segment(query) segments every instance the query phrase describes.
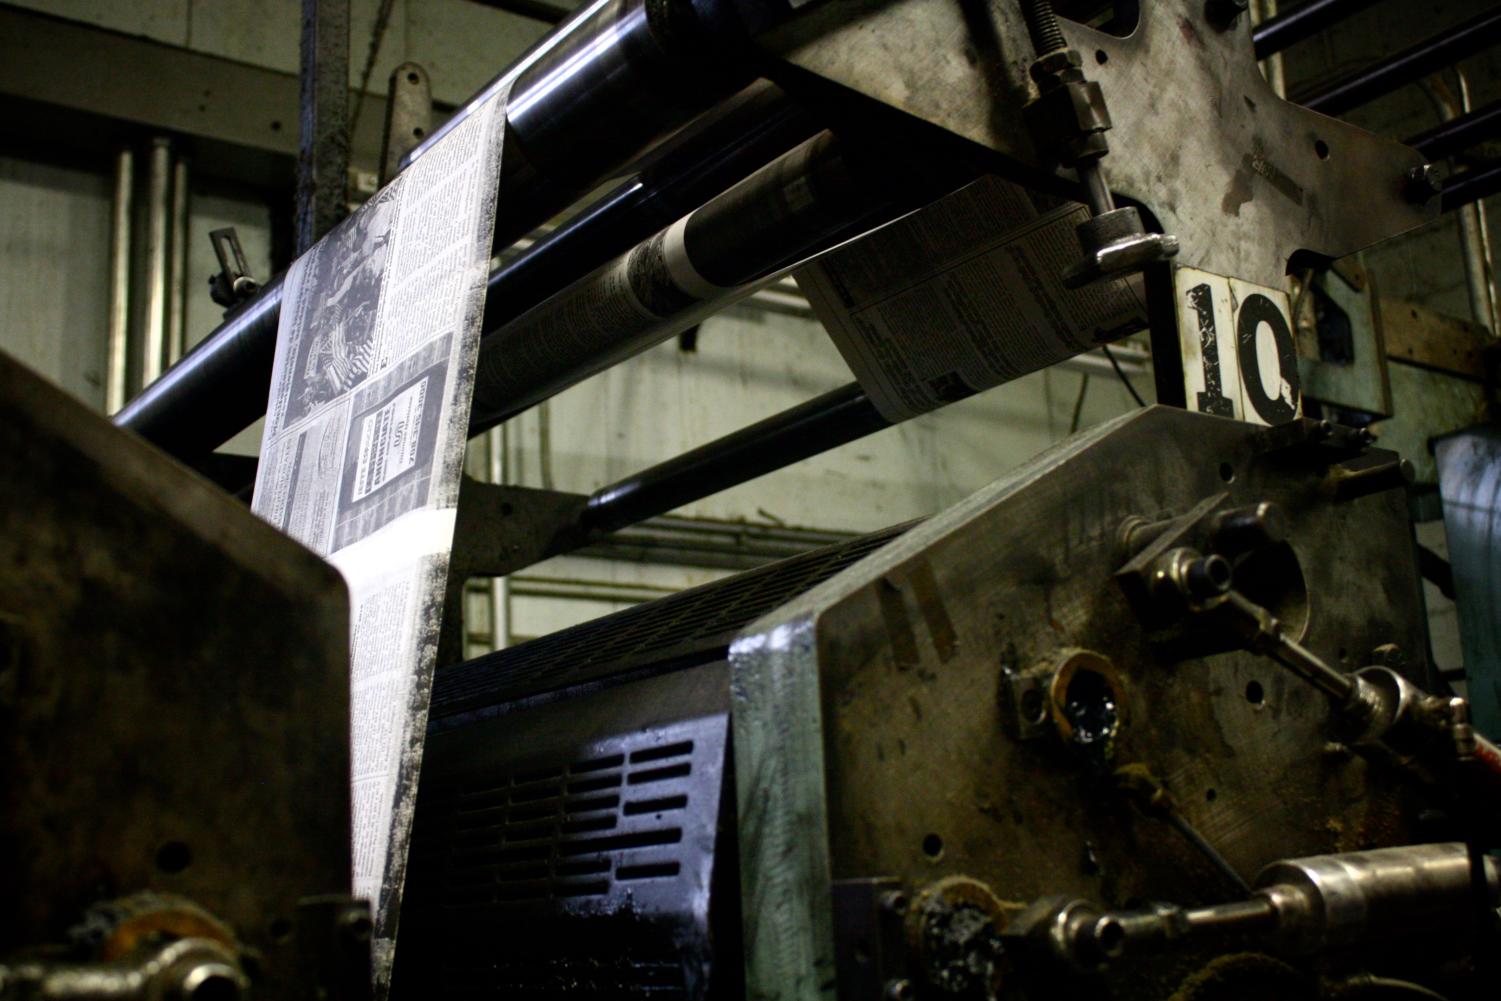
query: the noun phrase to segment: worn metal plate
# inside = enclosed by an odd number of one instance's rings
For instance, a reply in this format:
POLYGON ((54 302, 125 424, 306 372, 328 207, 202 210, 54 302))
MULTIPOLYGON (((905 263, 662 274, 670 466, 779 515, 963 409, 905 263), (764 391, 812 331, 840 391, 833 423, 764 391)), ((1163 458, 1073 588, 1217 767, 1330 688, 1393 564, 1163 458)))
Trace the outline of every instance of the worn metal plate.
POLYGON ((1480 731, 1493 739, 1501 739, 1501 427, 1483 426, 1448 436, 1435 446, 1450 561, 1452 568, 1466 678, 1474 722, 1480 731))
MULTIPOLYGON (((1301 642, 1331 662, 1353 667, 1387 642, 1421 660, 1424 638, 1418 580, 1402 491, 1389 491, 1335 504, 1320 488, 1328 461, 1311 452, 1265 450, 1287 431, 1154 406, 1075 437, 754 624, 731 645, 734 735, 750 997, 792 999, 832 997, 830 880, 890 875, 917 889, 941 877, 967 875, 987 882, 1001 900, 1025 902, 1047 894, 1079 895, 1115 907, 1133 900, 1212 901, 1237 892, 1166 823, 1139 812, 1100 774, 1056 740, 1019 740, 1007 734, 1002 709, 1003 670, 1033 668, 1069 648, 1091 649, 1111 658, 1122 684, 1123 725, 1112 767, 1142 764, 1165 783, 1183 815, 1247 878, 1274 859, 1403 841, 1412 815, 1400 776, 1363 757, 1326 749, 1328 705, 1302 682, 1269 661, 1244 653, 1174 658, 1148 640, 1111 575, 1122 561, 1116 530, 1127 516, 1183 512, 1223 490, 1234 505, 1272 499, 1284 507, 1307 596, 1278 611, 1290 622, 1306 619, 1301 642)), ((1124 974, 1112 984, 1112 997, 1164 997, 1190 970, 1174 966, 1149 987, 1124 974)))
POLYGON ((349 893, 347 602, 342 580, 322 561, 254 516, 229 496, 0 354, 0 830, 0 951, 67 940, 66 932, 93 902, 148 889, 186 896, 229 923, 244 942, 259 952, 266 996, 296 997, 294 924, 300 897, 349 893))
MULTIPOLYGON (((1113 189, 1145 205, 1181 243, 1179 263, 1265 285, 1280 285, 1290 256, 1299 249, 1339 258, 1419 225, 1437 215, 1438 205, 1414 206, 1402 198, 1405 173, 1424 159, 1408 147, 1280 100, 1262 77, 1253 56, 1248 17, 1226 32, 1207 22, 1203 0, 1144 0, 1137 29, 1125 39, 1065 20, 1063 30, 1103 88, 1114 124, 1105 169, 1113 189)), ((1022 170, 1041 170, 1021 115, 1031 93, 1026 71, 1034 53, 1015 0, 903 0, 828 0, 764 40, 764 46, 790 63, 988 147, 1022 170)))

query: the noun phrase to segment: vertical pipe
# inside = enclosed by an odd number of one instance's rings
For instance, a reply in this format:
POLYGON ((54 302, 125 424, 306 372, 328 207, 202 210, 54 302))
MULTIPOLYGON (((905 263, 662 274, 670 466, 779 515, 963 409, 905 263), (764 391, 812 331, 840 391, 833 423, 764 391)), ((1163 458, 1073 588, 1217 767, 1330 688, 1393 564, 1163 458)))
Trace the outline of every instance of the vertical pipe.
POLYGON ((147 221, 147 278, 141 370, 141 388, 148 386, 161 376, 165 354, 168 271, 171 158, 170 140, 160 137, 152 141, 149 165, 147 221))
MULTIPOLYGON (((1496 293, 1493 284, 1488 239, 1482 228, 1483 219, 1477 202, 1459 207, 1458 214, 1460 248, 1470 306, 1474 321, 1490 329, 1494 337, 1497 333, 1496 293)), ((1456 66, 1455 70, 1459 85, 1458 99, 1438 76, 1423 82, 1423 88, 1443 121, 1451 121, 1469 110, 1468 81, 1456 66)))
MULTIPOLYGON (((1279 50, 1265 57, 1262 64, 1265 76, 1273 90, 1279 97, 1286 98, 1286 86, 1283 56, 1279 50)), ((1264 24, 1278 15, 1278 0, 1258 0, 1255 4, 1257 25, 1264 24)))
MULTIPOLYGON (((1483 315, 1477 317, 1490 328, 1492 337, 1501 337, 1501 308, 1498 304, 1498 299, 1491 242, 1483 199, 1478 199, 1461 211, 1461 226, 1468 222, 1473 231, 1473 252, 1477 260, 1479 273, 1478 278, 1483 291, 1480 304, 1485 311, 1483 315)), ((1468 114, 1474 110, 1467 76, 1459 66, 1455 66, 1454 70, 1458 85, 1459 109, 1462 114, 1468 114)))
POLYGON ((111 212, 110 276, 104 412, 112 415, 125 405, 128 390, 131 223, 134 165, 134 152, 128 148, 119 151, 116 157, 111 212))
POLYGON ((179 360, 185 349, 185 323, 188 246, 189 179, 187 162, 179 156, 173 167, 171 192, 170 259, 167 287, 167 338, 166 361, 168 368, 179 360))
MULTIPOLYGON (((492 650, 498 651, 507 647, 509 639, 509 583, 506 577, 489 577, 489 594, 492 650)), ((487 478, 490 483, 500 485, 507 481, 506 462, 506 424, 488 430, 485 436, 485 449, 487 461, 487 478)))

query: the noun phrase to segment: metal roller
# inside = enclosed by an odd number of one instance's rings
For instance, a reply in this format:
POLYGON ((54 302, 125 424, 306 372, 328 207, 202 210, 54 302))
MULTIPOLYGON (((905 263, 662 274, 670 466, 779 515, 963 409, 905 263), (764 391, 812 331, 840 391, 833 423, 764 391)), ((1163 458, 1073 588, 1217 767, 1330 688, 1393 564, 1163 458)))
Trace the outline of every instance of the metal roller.
MULTIPOLYGON (((645 0, 599 0, 570 17, 462 108, 407 159, 409 163, 495 92, 509 86, 508 129, 496 241, 503 245, 524 234, 754 79, 750 61, 739 56, 744 35, 787 17, 792 9, 784 0, 705 0, 699 4, 649 2, 645 0)), ((118 414, 115 421, 179 457, 191 459, 209 451, 264 414, 280 306, 280 282, 273 282, 250 304, 219 327, 202 344, 118 414)))
POLYGON ((664 340, 752 292, 787 268, 940 197, 974 177, 973 170, 948 158, 894 157, 888 147, 881 152, 852 149, 825 131, 489 336, 482 342, 470 431, 480 432, 588 377, 664 340))

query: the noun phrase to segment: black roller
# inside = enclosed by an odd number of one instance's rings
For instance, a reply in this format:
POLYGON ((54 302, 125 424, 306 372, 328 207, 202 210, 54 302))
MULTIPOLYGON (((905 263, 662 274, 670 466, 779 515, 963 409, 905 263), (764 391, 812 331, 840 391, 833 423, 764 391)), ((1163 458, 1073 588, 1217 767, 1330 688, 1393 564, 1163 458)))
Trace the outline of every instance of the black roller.
POLYGON ((580 277, 696 208, 817 131, 814 121, 775 87, 758 82, 700 125, 664 144, 638 176, 617 187, 490 275, 483 329, 488 332, 508 322, 580 277))
POLYGON ((583 527, 596 531, 614 531, 730 488, 891 426, 860 388, 852 383, 593 492, 582 517, 583 527))
POLYGON ((1391 56, 1330 83, 1291 96, 1293 102, 1327 115, 1340 115, 1501 42, 1501 5, 1391 56))
MULTIPOLYGON (((602 0, 579 10, 482 91, 411 155, 417 156, 498 89, 511 87, 496 241, 505 245, 540 224, 708 109, 747 86, 756 77, 743 46, 745 29, 765 26, 792 13, 786 0, 602 0)), ((117 415, 116 423, 138 433, 181 458, 193 459, 212 450, 265 412, 280 304, 279 282, 271 284, 258 299, 225 323, 117 415)))
POLYGON ((1501 192, 1501 164, 1489 167, 1470 169, 1451 176, 1445 182, 1441 196, 1442 211, 1450 211, 1479 200, 1501 192))
POLYGON ((1280 13, 1257 26, 1252 32, 1257 60, 1264 59, 1322 31, 1346 18, 1374 5, 1378 0, 1310 0, 1280 13))
POLYGON ((853 146, 825 132, 807 141, 665 229, 484 338, 477 370, 470 434, 478 433, 593 375, 664 340, 752 292, 758 283, 793 265, 945 195, 976 176, 971 166, 925 149, 853 146))
POLYGON ((1424 132, 1409 138, 1405 142, 1419 151, 1430 161, 1442 159, 1462 152, 1501 133, 1501 101, 1497 101, 1442 123, 1424 132))

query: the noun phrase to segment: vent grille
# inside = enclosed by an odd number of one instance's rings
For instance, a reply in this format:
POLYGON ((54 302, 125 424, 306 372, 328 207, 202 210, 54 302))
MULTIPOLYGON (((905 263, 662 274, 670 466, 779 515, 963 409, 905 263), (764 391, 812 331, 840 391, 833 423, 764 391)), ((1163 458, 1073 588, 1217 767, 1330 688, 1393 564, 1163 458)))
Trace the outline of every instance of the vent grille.
POLYGON ((678 659, 695 653, 724 648, 739 630, 797 595, 816 586, 899 536, 911 525, 903 525, 818 550, 597 619, 439 672, 435 676, 430 718, 434 719, 586 682, 651 663, 678 659))
MULTIPOLYGON (((403 986, 441 984, 444 996, 554 998, 692 997, 705 980, 711 947, 708 910, 724 763, 727 715, 717 713, 572 747, 530 748, 510 761, 503 756, 505 720, 487 721, 496 733, 481 752, 436 741, 429 749, 415 817, 403 909, 398 979, 403 986)), ((562 704, 537 710, 562 713, 562 704)))

